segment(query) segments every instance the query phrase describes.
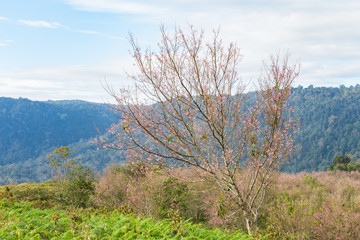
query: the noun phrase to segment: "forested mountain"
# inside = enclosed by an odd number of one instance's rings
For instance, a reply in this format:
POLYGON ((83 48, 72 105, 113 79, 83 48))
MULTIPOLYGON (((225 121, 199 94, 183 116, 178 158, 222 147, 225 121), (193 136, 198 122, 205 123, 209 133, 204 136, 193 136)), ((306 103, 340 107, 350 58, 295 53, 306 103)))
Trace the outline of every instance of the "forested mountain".
POLYGON ((6 98, 0 98, 0 165, 22 162, 28 159, 37 157, 45 150, 51 148, 70 144, 78 141, 81 139, 86 139, 96 136, 98 132, 95 125, 101 130, 103 130, 116 120, 111 111, 102 104, 91 103, 82 101, 48 101, 44 102, 36 101, 32 101, 22 98, 18 99, 6 98))
MULTIPOLYGON (((88 140, 98 134, 96 126, 103 131, 117 120, 110 110, 103 104, 98 104, 81 101, 53 101, 41 102, 22 99, 0 98, 0 184, 5 184, 10 181, 24 182, 29 181, 43 181, 49 178, 50 171, 46 166, 46 156, 57 147, 68 145, 77 149, 77 155, 87 167, 99 172, 111 162, 118 162, 124 159, 120 152, 112 150, 97 150, 95 145, 88 140)), ((290 104, 295 106, 295 116, 300 118, 301 126, 295 138, 298 153, 283 170, 292 172, 326 170, 335 156, 351 154, 354 161, 360 158, 360 84, 354 87, 322 88, 309 87, 305 88, 300 86, 293 89, 290 104)))
POLYGON ((286 170, 294 172, 320 170, 326 170, 333 161, 334 156, 351 154, 354 161, 360 159, 360 85, 358 84, 354 87, 349 87, 341 86, 338 88, 324 88, 326 87, 316 88, 309 86, 308 88, 298 87, 293 90, 290 102, 295 105, 295 115, 300 117, 301 127, 295 137, 295 143, 298 147, 298 154, 286 168, 286 170))

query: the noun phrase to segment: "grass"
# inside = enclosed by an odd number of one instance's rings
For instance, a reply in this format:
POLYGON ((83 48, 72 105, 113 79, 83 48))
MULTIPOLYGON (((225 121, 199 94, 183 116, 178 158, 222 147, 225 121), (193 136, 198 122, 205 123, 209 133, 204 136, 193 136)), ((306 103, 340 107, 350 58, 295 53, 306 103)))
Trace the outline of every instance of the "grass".
POLYGON ((14 185, 0 186, 0 198, 6 198, 11 199, 17 201, 27 201, 32 203, 34 207, 43 208, 49 208, 53 207, 57 204, 55 200, 58 194, 58 190, 59 184, 55 181, 48 181, 41 183, 23 183, 18 185, 14 185))

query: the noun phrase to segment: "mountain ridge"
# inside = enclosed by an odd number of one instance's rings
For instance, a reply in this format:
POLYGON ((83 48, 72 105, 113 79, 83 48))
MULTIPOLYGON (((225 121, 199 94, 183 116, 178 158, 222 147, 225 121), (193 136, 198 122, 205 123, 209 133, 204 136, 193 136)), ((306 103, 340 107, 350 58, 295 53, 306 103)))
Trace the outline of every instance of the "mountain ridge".
MULTIPOLYGON (((115 150, 103 149, 97 150, 94 144, 89 140, 99 135, 96 127, 104 133, 110 125, 118 120, 111 110, 105 104, 88 102, 80 100, 40 101, 33 101, 22 98, 16 99, 0 97, 0 184, 5 184, 11 181, 44 181, 50 177, 50 172, 45 163, 45 156, 57 147, 68 145, 73 148, 78 148, 75 157, 81 158, 84 165, 100 173, 111 162, 124 162, 123 154, 115 150)), ((299 86, 293 89, 289 104, 295 107, 294 117, 300 117, 301 126, 294 138, 298 153, 283 170, 289 172, 312 171, 322 171, 327 169, 335 156, 350 154, 355 162, 360 156, 360 85, 346 87, 342 85, 338 88, 328 87, 320 87, 316 88, 312 86, 305 88, 299 86)))

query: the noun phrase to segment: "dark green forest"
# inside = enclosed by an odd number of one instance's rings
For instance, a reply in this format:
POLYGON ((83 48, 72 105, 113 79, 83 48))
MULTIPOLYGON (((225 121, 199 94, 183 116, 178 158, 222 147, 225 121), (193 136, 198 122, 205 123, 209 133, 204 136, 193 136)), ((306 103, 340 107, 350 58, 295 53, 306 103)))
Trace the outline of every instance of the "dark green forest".
POLYGON ((46 102, 32 101, 22 98, 18 99, 4 98, 0 98, 0 165, 5 165, 13 163, 23 162, 28 159, 37 157, 42 153, 50 148, 70 144, 77 142, 81 139, 87 139, 91 137, 95 137, 98 133, 96 127, 103 131, 116 119, 108 108, 102 104, 98 104, 81 101, 48 101, 46 102))
POLYGON ((308 171, 325 171, 333 161, 335 156, 346 155, 350 155, 353 161, 360 159, 360 85, 358 84, 354 87, 349 87, 341 86, 338 88, 327 88, 323 87, 317 88, 311 86, 304 88, 300 86, 294 89, 290 101, 295 107, 294 115, 300 118, 301 127, 295 136, 295 143, 297 146, 297 154, 293 160, 287 166, 285 170, 293 172, 308 171))
POLYGON ((96 146, 88 141, 89 139, 95 137, 99 134, 98 129, 103 132, 117 119, 109 108, 104 104, 92 103, 78 100, 64 101, 33 101, 23 98, 15 99, 2 97, 0 100, 0 184, 5 184, 11 182, 39 182, 47 180, 50 176, 50 172, 45 160, 47 155, 57 147, 69 145, 78 148, 78 155, 86 161, 90 162, 96 165, 93 169, 98 171, 98 164, 96 162, 107 161, 99 165, 104 166, 111 160, 112 156, 106 157, 108 152, 96 151, 96 146), (83 151, 87 152, 86 156, 82 156, 83 151), (88 158, 93 153, 94 159, 88 158))
MULTIPOLYGON (((76 100, 72 101, 50 101, 42 102, 25 99, 0 98, 0 184, 5 184, 11 182, 41 182, 50 178, 50 170, 46 165, 46 156, 57 147, 66 145, 77 149, 76 156, 86 166, 99 173, 111 162, 120 162, 124 160, 120 152, 104 149, 99 150, 90 140, 99 134, 97 128, 103 132, 117 119, 105 104, 99 104, 76 100)), ((294 106, 295 110, 294 115, 300 118, 301 127, 295 136, 295 143, 297 147, 297 154, 283 170, 289 172, 314 171, 325 171, 333 161, 335 156, 348 155, 355 163, 360 157, 360 85, 348 87, 342 86, 335 88, 310 86, 306 88, 300 86, 293 89, 289 104, 294 106)))

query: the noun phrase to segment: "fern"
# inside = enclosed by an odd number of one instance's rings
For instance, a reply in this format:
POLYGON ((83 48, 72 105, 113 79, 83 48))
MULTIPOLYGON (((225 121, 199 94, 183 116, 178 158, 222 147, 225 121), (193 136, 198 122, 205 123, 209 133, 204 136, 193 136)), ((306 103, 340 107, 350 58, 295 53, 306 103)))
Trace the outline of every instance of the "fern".
POLYGON ((174 231, 174 224, 172 219, 157 221, 148 218, 144 219, 140 218, 136 218, 130 215, 122 215, 117 211, 94 214, 91 209, 62 210, 54 209, 44 209, 32 208, 30 203, 19 203, 5 199, 0 201, 1 210, 0 213, 0 239, 99 239, 188 239, 206 239, 210 240, 215 239, 251 239, 248 235, 240 231, 229 234, 217 229, 205 229, 185 221, 177 224, 181 224, 181 231, 174 231))

